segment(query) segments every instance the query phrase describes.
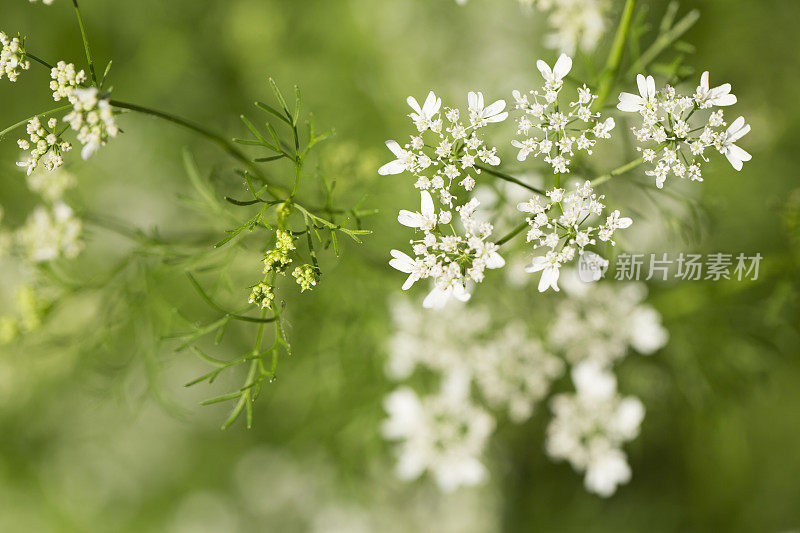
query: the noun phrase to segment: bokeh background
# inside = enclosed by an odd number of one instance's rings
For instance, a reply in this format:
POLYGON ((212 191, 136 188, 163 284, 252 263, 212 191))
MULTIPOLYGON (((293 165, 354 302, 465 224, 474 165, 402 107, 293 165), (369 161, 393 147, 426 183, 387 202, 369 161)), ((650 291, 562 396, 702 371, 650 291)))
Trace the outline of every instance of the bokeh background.
MULTIPOLYGON (((269 98, 268 75, 286 89, 298 84, 320 127, 336 127, 336 136, 325 148, 319 164, 336 177, 343 194, 382 211, 367 223, 376 232, 360 247, 347 245, 342 259, 328 261, 325 280, 310 296, 292 297, 290 319, 295 355, 282 361, 279 379, 256 404, 256 428, 218 430, 226 408, 197 406, 214 391, 182 385, 206 370, 201 361, 158 338, 179 327, 170 306, 191 306, 197 297, 184 277, 152 257, 140 257, 111 288, 80 295, 41 330, 0 349, 0 531, 367 531, 377 520, 386 531, 784 531, 800 528, 800 312, 797 268, 800 257, 800 189, 798 185, 800 100, 796 96, 800 59, 795 43, 800 4, 791 0, 682 1, 682 12, 699 7, 703 17, 684 39, 697 48, 684 62, 698 71, 712 70, 712 81, 730 80, 753 130, 743 144, 755 157, 740 174, 721 164, 709 167, 699 198, 701 228, 683 244, 694 252, 759 252, 765 257, 759 282, 652 286, 650 302, 661 312, 672 339, 664 351, 621 371, 621 387, 639 394, 648 409, 641 436, 628 447, 634 479, 609 500, 591 496, 567 465, 550 463, 542 451, 544 412, 523 425, 500 428, 489 449, 489 485, 442 496, 427 478, 408 485, 393 478, 391 448, 381 437, 382 398, 394 386, 383 376, 387 339, 392 330, 388 302, 402 281, 386 264, 387 251, 408 239, 393 219, 397 208, 414 204, 416 194, 403 177, 377 177, 376 168, 388 158, 382 142, 407 130, 405 97, 431 91, 458 102, 474 88, 499 98, 536 81, 535 59, 556 57, 541 45, 546 20, 536 13, 524 14, 514 0, 473 0, 462 8, 450 0, 139 0, 135 2, 84 0, 83 7, 98 64, 113 58, 114 97, 173 111, 233 136, 242 134, 238 118, 257 99, 269 98), (100 300, 111 308, 112 323, 91 313, 100 300)), ((181 130, 133 115, 120 120, 125 133, 87 163, 72 164, 80 184, 71 197, 80 208, 169 234, 221 231, 188 209, 180 197, 191 194, 180 157, 184 146, 195 152, 202 170, 236 181, 222 154, 181 130)), ((20 0, 2 0, 1 29, 28 35, 28 47, 43 56, 82 62, 81 42, 67 0, 57 0, 50 8, 20 0)), ((9 225, 21 223, 34 202, 15 163, 18 151, 10 137, 0 145, 0 199, 9 225)), ((31 72, 14 85, 0 81, 0 127, 42 110, 49 98, 41 74, 31 72)), ((88 228, 88 253, 72 271, 99 272, 114 261, 120 244, 105 233, 88 228)), ((23 275, 8 267, 2 271, 3 307, 23 275)), ((532 293, 515 311, 522 317, 543 306, 532 293)), ((252 337, 234 335, 225 346, 235 355, 252 337)), ((649 17, 656 23, 667 2, 652 0, 649 17)))

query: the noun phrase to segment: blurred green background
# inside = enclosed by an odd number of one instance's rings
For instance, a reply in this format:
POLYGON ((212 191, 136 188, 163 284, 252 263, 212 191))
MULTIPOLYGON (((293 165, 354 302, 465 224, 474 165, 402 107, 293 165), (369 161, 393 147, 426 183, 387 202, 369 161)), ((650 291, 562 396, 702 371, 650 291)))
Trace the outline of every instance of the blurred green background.
MULTIPOLYGON (((800 342, 797 262, 800 257, 800 194, 797 182, 800 130, 800 56, 795 45, 800 3, 792 0, 683 1, 682 12, 699 7, 703 17, 684 39, 697 48, 685 61, 698 71, 712 70, 712 82, 730 81, 753 131, 742 144, 755 158, 738 174, 722 163, 710 166, 702 186, 703 232, 688 245, 692 251, 760 252, 765 257, 759 282, 653 286, 651 302, 662 313, 672 341, 659 355, 621 369, 621 387, 639 394, 648 409, 641 436, 628 447, 634 479, 606 501, 586 493, 569 466, 549 463, 542 450, 545 411, 524 425, 501 428, 489 447, 490 485, 441 497, 427 479, 407 486, 393 478, 391 447, 380 438, 381 399, 393 386, 383 376, 387 336, 392 332, 386 300, 402 282, 386 263, 387 251, 408 239, 394 220, 395 211, 416 201, 406 177, 377 177, 376 168, 388 159, 383 141, 407 132, 405 96, 422 97, 430 89, 459 104, 471 89, 499 98, 536 81, 535 60, 556 56, 541 46, 544 17, 522 12, 514 0, 472 0, 463 8, 448 0, 136 0, 84 0, 83 7, 98 64, 113 58, 114 97, 172 111, 232 136, 242 135, 238 115, 269 95, 268 75, 287 90, 298 84, 320 127, 337 129, 320 160, 347 195, 382 211, 367 223, 376 233, 329 264, 324 282, 310 296, 291 297, 290 320, 295 355, 281 362, 280 378, 256 404, 256 428, 219 431, 226 407, 198 407, 198 401, 213 394, 206 386, 186 390, 182 384, 206 370, 202 363, 156 339, 177 326, 165 307, 197 301, 184 277, 148 257, 129 270, 114 293, 86 295, 74 309, 90 308, 98 297, 129 310, 130 320, 110 327, 65 310, 44 333, 0 349, 0 531, 363 531, 358 514, 380 514, 389 531, 786 531, 800 527, 800 342), (85 339, 67 334, 86 330, 85 339)), ((72 163, 80 184, 71 198, 77 206, 164 232, 192 232, 194 218, 177 197, 190 194, 180 152, 187 146, 197 155, 201 168, 237 182, 222 154, 181 130, 140 116, 119 119, 125 133, 87 163, 72 163)), ((57 0, 50 8, 20 0, 2 0, 0 29, 28 35, 28 47, 41 56, 82 63, 81 41, 67 0, 57 0)), ((5 127, 50 105, 42 73, 29 72, 15 85, 0 81, 0 126, 5 127)), ((10 137, 0 145, 0 201, 9 224, 21 223, 33 203, 15 164, 18 150, 10 137)), ((87 229, 89 250, 81 268, 99 270, 115 253, 107 235, 87 229)), ((667 2, 645 1, 655 22, 667 2)), ((3 271, 4 293, 16 284, 18 273, 3 271)), ((251 341, 244 335, 229 342, 232 355, 251 341)))

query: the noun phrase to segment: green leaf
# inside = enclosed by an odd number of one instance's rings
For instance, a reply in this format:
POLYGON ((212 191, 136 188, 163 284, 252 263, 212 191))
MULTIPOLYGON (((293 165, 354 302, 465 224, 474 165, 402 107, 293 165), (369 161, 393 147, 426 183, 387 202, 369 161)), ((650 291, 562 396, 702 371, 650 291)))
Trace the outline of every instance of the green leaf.
POLYGON ((293 124, 293 119, 285 100, 282 95, 276 83, 273 78, 269 78, 269 82, 275 96, 281 105, 288 119, 290 124, 293 124))
POLYGON ((255 105, 265 111, 275 116, 286 123, 292 126, 292 122, 287 119, 284 114, 277 110, 271 106, 262 102, 256 101, 255 105))

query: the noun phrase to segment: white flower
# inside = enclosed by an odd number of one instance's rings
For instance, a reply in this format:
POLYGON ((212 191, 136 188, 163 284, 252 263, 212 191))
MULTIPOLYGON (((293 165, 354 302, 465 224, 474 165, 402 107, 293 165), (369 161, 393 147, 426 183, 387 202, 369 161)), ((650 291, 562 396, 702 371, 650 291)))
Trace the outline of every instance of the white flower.
POLYGON ((0 44, 2 44, 0 51, 0 78, 7 77, 10 82, 15 82, 22 71, 27 71, 30 67, 30 63, 27 59, 23 43, 20 38, 11 38, 4 33, 0 31, 0 44))
POLYGON ((64 121, 69 123, 72 129, 77 132, 78 139, 83 145, 81 155, 84 160, 88 160, 99 148, 107 144, 108 140, 117 136, 119 131, 114 119, 113 110, 107 97, 101 96, 96 86, 87 89, 77 88, 73 90, 69 98, 73 106, 73 111, 64 117, 64 121))
POLYGON ((63 155, 72 149, 72 145, 61 138, 56 131, 58 121, 54 118, 49 119, 46 123, 42 123, 39 117, 34 117, 28 123, 26 128, 27 138, 18 140, 17 145, 24 150, 30 150, 28 158, 22 161, 17 162, 17 166, 24 168, 29 177, 42 163, 46 170, 52 172, 64 164, 63 155))
POLYGON ((589 87, 585 85, 577 89, 577 98, 568 104, 559 100, 564 78, 571 69, 572 59, 562 53, 552 70, 542 59, 536 63, 546 81, 541 91, 532 90, 524 96, 516 89, 512 94, 516 102, 516 109, 524 113, 518 120, 518 134, 525 135, 522 140, 512 140, 511 145, 519 149, 517 157, 518 161, 525 161, 531 154, 535 157, 540 157, 552 166, 554 173, 568 173, 572 157, 582 150, 591 155, 598 139, 609 139, 616 122, 611 117, 601 121, 601 114, 592 112, 591 105, 598 96, 592 94, 589 87))
POLYGON ((537 60, 537 68, 541 73, 545 80, 546 84, 554 89, 559 88, 563 83, 563 79, 570 71, 572 67, 572 59, 565 54, 561 54, 552 69, 550 67, 544 60, 537 60))
POLYGON ((519 0, 523 6, 534 6, 543 11, 549 11, 548 25, 554 30, 545 37, 545 47, 556 49, 568 54, 574 54, 579 48, 586 52, 592 52, 607 29, 606 14, 611 4, 603 0, 519 0))
POLYGON ((707 148, 714 147, 729 160, 736 170, 741 170, 743 162, 751 159, 750 154, 733 144, 751 129, 740 116, 726 131, 723 109, 709 111, 714 107, 732 106, 738 100, 730 93, 731 85, 727 83, 714 88, 709 88, 709 74, 705 71, 701 77, 700 84, 692 96, 680 94, 675 88, 668 85, 657 92, 652 76, 637 75, 640 96, 624 93, 620 94, 618 108, 623 111, 640 113, 642 120, 641 128, 632 128, 639 143, 653 142, 659 145, 655 148, 641 146, 636 149, 641 151, 643 160, 653 165, 644 173, 655 178, 656 187, 661 188, 670 174, 682 179, 702 181, 702 164, 709 161, 705 154, 707 148), (709 109, 707 113, 697 112, 709 109))
POLYGON ((578 264, 578 273, 582 282, 596 282, 602 278, 609 265, 609 261, 603 258, 599 255, 590 251, 581 251, 580 258, 578 264))
POLYGON ((640 74, 637 77, 637 83, 640 95, 623 92, 619 95, 619 102, 617 107, 620 111, 627 112, 641 112, 650 109, 654 103, 656 94, 655 81, 653 77, 640 74))
POLYGON ((482 93, 469 92, 468 97, 470 120, 473 125, 484 125, 488 123, 495 123, 504 121, 508 117, 508 113, 504 112, 506 105, 505 100, 498 100, 487 107, 484 107, 484 97, 482 93))
POLYGON ((419 279, 424 275, 426 270, 424 264, 419 261, 413 259, 403 252, 396 250, 391 250, 390 254, 391 254, 393 258, 390 262, 390 266, 402 272, 410 274, 403 286, 402 285, 402 290, 407 290, 419 279))
POLYGON ((455 371, 445 378, 438 394, 420 399, 412 389, 403 387, 390 394, 383 403, 389 417, 381 428, 386 439, 401 441, 398 447, 397 475, 402 479, 411 480, 420 477, 426 470, 430 472, 441 489, 446 492, 451 492, 461 486, 471 486, 483 483, 488 473, 480 459, 489 436, 494 428, 494 419, 484 410, 472 402, 469 396, 469 378, 462 373, 455 371))
POLYGON ((79 241, 82 231, 82 225, 79 219, 75 217, 71 208, 62 202, 56 202, 50 210, 42 206, 37 207, 29 217, 24 226, 18 230, 16 236, 17 242, 28 260, 34 263, 38 263, 50 261, 63 257, 70 259, 77 257, 83 248, 83 244, 79 241))
POLYGON ((407 99, 407 103, 414 111, 409 116, 415 124, 420 132, 424 132, 433 125, 433 118, 439 111, 441 107, 441 99, 437 97, 431 90, 424 103, 421 107, 416 99, 410 95, 407 99))
POLYGON ((405 226, 430 231, 437 225, 437 217, 432 197, 429 192, 424 190, 420 192, 421 200, 421 207, 420 212, 413 212, 406 210, 401 210, 398 215, 398 222, 405 226))
POLYGON ((661 323, 661 317, 657 311, 644 303, 647 293, 646 286, 642 283, 618 284, 597 283, 591 284, 583 283, 569 275, 565 275, 563 286, 569 297, 560 300, 555 309, 555 318, 549 327, 548 338, 550 346, 573 364, 588 360, 596 361, 602 365, 610 365, 624 358, 631 348, 644 355, 650 355, 664 346, 668 339, 668 333, 661 323))
POLYGON ((697 88, 694 98, 700 108, 706 108, 716 106, 729 106, 735 104, 737 101, 736 95, 730 94, 731 88, 731 83, 726 83, 712 89, 709 88, 709 72, 705 71, 701 76, 701 80, 700 84, 697 88))
POLYGON ((386 145, 397 158, 397 159, 380 167, 378 171, 379 175, 396 175, 413 168, 414 162, 414 154, 411 152, 402 148, 396 141, 390 140, 386 141, 386 145))
POLYGON ((637 437, 644 414, 644 407, 636 397, 622 397, 617 393, 616 377, 596 361, 586 361, 574 367, 571 374, 576 392, 556 395, 550 403, 554 416, 547 428, 546 450, 551 459, 566 459, 575 470, 586 473, 584 481, 586 489, 606 498, 614 493, 618 485, 626 483, 630 480, 631 474, 626 457, 620 446, 637 437))
POLYGON ((51 77, 50 88, 53 93, 53 97, 55 101, 59 101, 64 98, 68 98, 72 95, 72 91, 86 82, 87 78, 84 70, 76 71, 74 64, 68 64, 63 61, 59 61, 56 66, 51 69, 51 77))
POLYGON ((611 213, 603 224, 593 226, 592 221, 604 210, 603 196, 595 194, 588 180, 581 185, 576 185, 574 189, 567 191, 561 188, 555 188, 546 192, 547 202, 539 199, 532 199, 528 202, 518 204, 517 210, 536 215, 526 219, 530 227, 527 237, 528 242, 532 242, 535 250, 543 246, 551 249, 546 255, 535 258, 526 271, 531 272, 543 271, 538 288, 542 292, 552 287, 556 292, 560 267, 574 259, 576 252, 580 254, 585 268, 588 263, 588 273, 592 279, 599 279, 607 262, 598 255, 585 251, 586 246, 595 245, 598 239, 614 243, 612 237, 617 230, 629 227, 632 223, 631 218, 621 217, 618 210, 611 213))
POLYGON ((542 272, 538 287, 539 292, 545 292, 548 288, 552 288, 555 292, 560 290, 557 284, 560 272, 560 268, 561 264, 557 253, 550 251, 544 256, 535 257, 530 265, 524 270, 529 273, 542 272))
POLYGON ((62 169, 54 172, 35 172, 27 176, 27 183, 30 190, 36 193, 49 202, 53 203, 63 198, 65 192, 76 185, 76 180, 74 176, 62 169))
POLYGON ((716 144, 718 149, 729 161, 736 171, 740 171, 743 167, 743 162, 752 160, 752 156, 746 151, 734 144, 736 142, 749 132, 751 128, 745 121, 744 117, 738 117, 730 126, 718 139, 716 144))

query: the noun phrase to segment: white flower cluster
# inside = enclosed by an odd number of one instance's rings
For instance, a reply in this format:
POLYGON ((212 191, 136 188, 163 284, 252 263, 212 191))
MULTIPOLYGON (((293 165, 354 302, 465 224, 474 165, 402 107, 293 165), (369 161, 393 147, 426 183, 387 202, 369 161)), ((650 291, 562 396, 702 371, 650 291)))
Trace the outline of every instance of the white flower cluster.
POLYGON ((614 374, 595 361, 586 361, 574 367, 571 373, 576 392, 557 394, 550 403, 554 416, 547 428, 546 452, 552 459, 568 461, 577 472, 585 472, 584 483, 587 490, 606 497, 614 493, 618 485, 626 483, 631 479, 631 470, 621 445, 637 437, 644 414, 644 405, 635 397, 622 397, 617 391, 617 383, 614 374))
POLYGON ((117 136, 119 131, 114 119, 113 109, 107 98, 100 95, 99 91, 96 87, 73 89, 70 100, 73 105, 73 111, 63 118, 77 134, 78 139, 83 145, 81 155, 84 160, 88 160, 100 147, 105 145, 109 139, 117 136))
POLYGON ((710 111, 715 107, 723 107, 735 104, 737 100, 731 92, 730 83, 710 89, 708 72, 703 72, 700 84, 693 95, 680 95, 674 87, 667 85, 657 92, 654 77, 637 75, 639 95, 624 92, 619 95, 618 109, 625 112, 640 113, 643 122, 640 128, 632 128, 639 143, 656 142, 656 147, 639 147, 644 161, 655 165, 647 174, 655 177, 657 187, 661 188, 670 174, 683 179, 702 181, 701 164, 708 161, 705 154, 707 149, 714 148, 726 157, 736 170, 742 170, 743 162, 751 160, 751 155, 739 147, 735 143, 751 130, 743 117, 737 118, 727 129, 722 110, 710 111))
POLYGON ((472 191, 476 179, 469 173, 480 174, 479 163, 495 166, 501 162, 496 154, 496 148, 488 148, 477 132, 489 124, 504 121, 508 116, 505 101, 499 100, 485 108, 482 93, 469 92, 468 124, 461 122, 461 112, 454 108, 446 108, 442 118, 440 99, 431 91, 422 106, 411 96, 407 101, 414 112, 409 115, 420 134, 411 137, 410 142, 403 147, 391 139, 385 143, 397 159, 381 167, 378 173, 382 175, 392 175, 409 172, 418 178, 414 186, 419 189, 431 191, 437 195, 442 204, 452 207, 454 199, 452 184, 456 181, 465 191, 472 191))
POLYGON ((559 105, 558 97, 563 85, 563 80, 572 68, 572 59, 563 53, 552 68, 541 59, 536 63, 545 81, 542 91, 531 90, 529 94, 533 97, 532 103, 527 95, 515 90, 513 96, 516 102, 516 108, 525 113, 518 121, 518 134, 525 136, 523 140, 513 140, 512 145, 519 149, 517 159, 524 162, 531 153, 535 157, 541 157, 552 166, 554 173, 568 173, 571 160, 576 151, 584 151, 590 155, 598 139, 609 139, 615 126, 614 118, 600 119, 600 114, 591 112, 591 106, 597 96, 585 85, 577 90, 577 100, 570 102, 568 106, 559 105))
POLYGON ((613 237, 616 230, 629 227, 632 223, 631 218, 621 217, 618 210, 613 211, 601 225, 586 225, 592 218, 600 215, 605 207, 602 201, 605 196, 594 193, 590 181, 585 183, 568 192, 561 188, 555 188, 546 192, 546 200, 536 196, 517 206, 518 210, 532 215, 526 219, 530 227, 526 240, 533 243, 534 249, 545 247, 551 249, 543 256, 537 256, 526 270, 531 273, 542 271, 538 289, 543 292, 550 288, 558 292, 559 271, 563 265, 574 260, 577 254, 582 258, 584 266, 588 263, 594 265, 594 281, 598 280, 608 262, 593 252, 586 251, 585 247, 597 244, 597 239, 614 244, 613 237))
MULTIPOLYGON (((610 6, 609 0, 518 0, 523 7, 535 8, 543 12, 549 12, 548 23, 553 31, 545 36, 544 45, 549 48, 555 49, 568 54, 573 54, 579 49, 589 53, 594 50, 607 28, 606 15, 610 6)), ((465 5, 468 0, 454 0, 461 5, 465 5)))
POLYGON ((477 484, 485 479, 485 468, 478 468, 485 444, 494 427, 494 418, 476 404, 470 392, 470 385, 474 385, 477 396, 493 409, 506 411, 511 420, 518 423, 530 418, 537 404, 548 394, 552 381, 563 375, 564 367, 562 360, 547 352, 542 343, 526 334, 526 325, 521 322, 512 322, 498 332, 492 330, 489 312, 483 308, 451 306, 437 314, 422 310, 405 299, 400 299, 392 307, 392 315, 396 330, 390 341, 390 354, 386 369, 387 375, 396 381, 410 378, 418 366, 442 376, 444 387, 438 396, 421 398, 412 390, 405 386, 390 395, 385 405, 390 415, 390 427, 395 428, 402 422, 402 431, 393 430, 385 433, 388 438, 405 441, 400 448, 398 470, 402 477, 416 478, 427 468, 444 490, 455 488, 449 481, 463 485, 477 484), (441 431, 459 423, 466 412, 472 412, 480 423, 481 443, 471 439, 468 447, 459 439, 453 443, 461 460, 454 463, 449 460, 448 450, 438 450, 436 455, 429 453, 425 462, 426 468, 407 470, 409 464, 419 465, 421 450, 434 449, 441 431), (438 405, 437 411, 419 414, 420 406, 438 405), (456 401, 449 403, 439 399, 445 392, 456 401), (440 429, 432 430, 430 417, 434 417, 440 429))
POLYGON ((419 212, 401 211, 398 218, 401 224, 423 231, 423 238, 412 242, 415 259, 398 250, 392 250, 391 266, 410 275, 404 286, 404 290, 420 279, 433 278, 434 288, 422 304, 426 307, 444 307, 451 295, 463 301, 470 297, 466 286, 468 280, 480 283, 484 278, 484 270, 502 267, 506 263, 497 252, 498 247, 487 240, 493 230, 493 225, 477 220, 474 215, 479 203, 475 198, 461 205, 455 205, 457 191, 452 190, 455 181, 464 191, 472 191, 475 185, 474 174, 480 174, 480 163, 495 166, 501 163, 494 148, 488 148, 477 131, 491 123, 497 123, 506 119, 505 104, 501 99, 485 107, 482 93, 468 93, 468 123, 461 122, 459 109, 446 108, 442 117, 442 101, 431 91, 422 106, 412 97, 407 98, 413 112, 409 115, 420 134, 412 137, 409 143, 402 147, 395 141, 387 141, 387 145, 397 159, 379 168, 380 175, 391 175, 409 172, 417 178, 414 186, 421 191, 421 208, 419 212), (457 212, 464 231, 460 235, 453 226, 453 209, 457 212), (435 195, 442 208, 437 212, 431 192, 435 195))
POLYGON ((18 230, 16 234, 17 243, 27 258, 34 263, 51 261, 61 257, 69 259, 77 257, 83 248, 83 244, 80 240, 82 229, 82 223, 74 214, 72 209, 59 200, 50 208, 43 206, 38 206, 31 214, 23 227, 18 230))
POLYGON ((66 191, 75 187, 77 183, 76 176, 62 169, 61 170, 52 172, 35 172, 27 176, 27 184, 29 189, 33 192, 39 195, 49 203, 54 203, 63 198, 66 191))
POLYGON ((572 365, 588 360, 607 366, 624 358, 630 348, 641 354, 650 355, 664 346, 668 339, 668 333, 662 325, 660 316, 654 308, 644 303, 647 293, 646 285, 642 283, 618 284, 587 284, 576 280, 568 284, 569 298, 561 299, 557 305, 553 322, 549 328, 548 340, 551 347, 564 356, 572 365))
POLYGON ((402 300, 392 305, 392 317, 397 330, 390 342, 390 355, 386 371, 390 378, 397 380, 409 378, 418 366, 445 375, 455 369, 468 373, 472 377, 480 395, 494 409, 507 409, 510 419, 520 423, 531 416, 537 403, 547 395, 551 382, 563 373, 563 362, 547 351, 541 341, 526 334, 524 322, 511 322, 498 331, 493 331, 489 312, 481 307, 477 309, 464 306, 452 306, 438 313, 419 310, 408 301, 402 300))
POLYGON ((74 90, 82 85, 88 80, 84 70, 77 71, 74 64, 59 61, 56 66, 51 69, 51 77, 50 88, 53 93, 53 97, 56 102, 66 98, 70 99, 70 103, 75 103, 71 97, 74 90))
POLYGON ((536 404, 547 396, 552 382, 563 374, 565 365, 561 359, 549 353, 542 342, 527 335, 524 325, 513 322, 482 347, 480 355, 473 358, 475 381, 490 407, 497 409, 505 407, 511 420, 518 423, 525 421, 532 416, 536 404))
POLYGON ((28 159, 18 162, 17 165, 24 168, 29 176, 35 171, 41 161, 46 170, 53 171, 64 164, 63 153, 70 151, 73 146, 68 142, 63 140, 60 135, 62 133, 57 131, 58 121, 53 117, 44 125, 37 116, 29 121, 26 130, 28 139, 19 139, 17 142, 20 149, 30 152, 28 159))
POLYGON ((471 400, 469 393, 469 380, 464 374, 452 372, 444 381, 438 394, 421 398, 409 387, 403 387, 390 394, 384 401, 384 406, 389 415, 382 428, 384 438, 399 441, 397 473, 401 479, 411 480, 419 477, 427 470, 431 473, 442 490, 449 492, 463 485, 475 485, 481 483, 487 476, 486 468, 479 458, 483 453, 488 439, 494 428, 494 420, 490 414, 471 400))
POLYGON ((585 52, 592 52, 607 29, 606 15, 611 3, 607 0, 519 0, 522 5, 534 7, 541 11, 549 11, 548 24, 553 31, 545 36, 545 46, 569 54, 574 54, 579 48, 585 52))
POLYGON ((493 230, 492 224, 474 219, 475 210, 480 203, 474 198, 467 203, 455 208, 464 231, 463 235, 459 234, 451 223, 452 213, 446 210, 436 213, 433 199, 428 191, 422 190, 421 195, 421 208, 419 212, 401 210, 397 220, 405 226, 423 231, 422 239, 411 241, 414 258, 398 250, 391 250, 390 266, 409 275, 403 287, 406 291, 419 279, 433 278, 433 288, 423 302, 423 307, 440 309, 446 305, 451 296, 461 301, 467 301, 470 297, 467 287, 468 281, 481 282, 484 278, 484 270, 500 268, 506 263, 497 251, 499 246, 487 240, 493 230))
POLYGON ((30 69, 30 62, 27 60, 25 50, 22 42, 18 37, 12 38, 0 31, 0 43, 3 47, 0 51, 0 78, 7 77, 11 82, 15 82, 22 71, 30 69))
MULTIPOLYGON (((41 0, 44 5, 52 5, 54 1, 55 0, 41 0)), ((31 4, 32 3, 35 3, 39 0, 29 0, 31 4)))

